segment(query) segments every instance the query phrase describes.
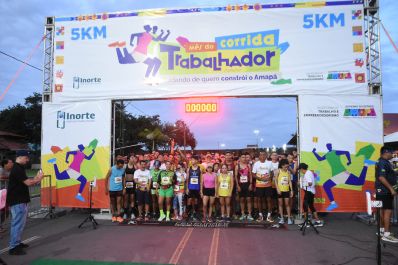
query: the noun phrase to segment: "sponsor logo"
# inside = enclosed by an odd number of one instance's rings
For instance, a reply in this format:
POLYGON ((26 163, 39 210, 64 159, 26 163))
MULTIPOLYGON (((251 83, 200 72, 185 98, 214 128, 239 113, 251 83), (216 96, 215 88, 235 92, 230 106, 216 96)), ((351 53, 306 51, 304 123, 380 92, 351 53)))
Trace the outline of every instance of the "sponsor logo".
POLYGON ((64 41, 56 41, 56 49, 59 50, 63 50, 64 48, 64 41))
POLYGON ((64 34, 64 26, 60 26, 62 27, 56 27, 56 35, 59 36, 63 36, 64 34))
POLYGON ((365 81, 365 73, 355 73, 355 82, 358 83, 364 83, 365 81))
POLYGON ((66 128, 65 127, 66 123, 71 122, 91 122, 95 121, 96 117, 95 113, 88 113, 90 112, 82 113, 71 113, 62 111, 58 111, 57 114, 57 128, 62 129, 66 128))
POLYGON ((362 10, 352 10, 352 20, 358 20, 362 19, 362 10))
POLYGON ((62 65, 63 63, 64 65, 64 56, 56 56, 55 60, 56 64, 62 65))
POLYGON ((327 80, 348 80, 352 79, 351 73, 348 71, 344 71, 340 72, 329 72, 327 78, 327 80))
MULTIPOLYGON (((318 110, 314 113, 304 113, 304 117, 325 118, 332 118, 339 117, 339 110, 337 107, 333 106, 320 106, 316 109, 318 110)), ((313 141, 318 141, 318 137, 314 138, 313 137, 313 141)))
POLYGON ((373 118, 377 116, 373 105, 347 105, 349 106, 345 106, 344 113, 344 117, 349 118, 373 118))
POLYGON ((57 72, 56 70, 56 78, 61 79, 62 79, 64 74, 62 70, 58 70, 57 72))
POLYGON ((54 91, 55 92, 59 93, 57 92, 63 92, 63 84, 55 84, 54 91))
POLYGON ((360 58, 358 59, 356 59, 355 62, 355 66, 362 67, 364 64, 364 60, 360 58))
POLYGON ((88 86, 97 85, 101 84, 102 80, 101 78, 97 77, 91 77, 87 78, 83 77, 75 77, 77 76, 73 77, 73 87, 74 89, 78 89, 83 86, 88 86))
POLYGON ((362 36, 362 26, 354 26, 352 27, 353 35, 354 36, 362 36))
POLYGON ((308 73, 307 72, 306 77, 302 78, 298 78, 297 80, 302 81, 312 81, 317 80, 315 81, 324 80, 324 76, 323 73, 308 73))
POLYGON ((358 52, 363 52, 363 44, 361 43, 354 43, 353 46, 353 52, 357 53, 358 52))

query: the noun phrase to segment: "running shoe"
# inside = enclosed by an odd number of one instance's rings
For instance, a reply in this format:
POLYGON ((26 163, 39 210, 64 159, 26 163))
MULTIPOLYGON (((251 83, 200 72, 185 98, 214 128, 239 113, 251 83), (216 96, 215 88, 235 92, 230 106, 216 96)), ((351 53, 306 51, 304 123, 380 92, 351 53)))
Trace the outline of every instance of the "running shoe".
POLYGON ((329 211, 331 211, 337 208, 338 208, 338 207, 337 203, 333 202, 335 203, 332 203, 328 206, 326 210, 329 211))
POLYGON ((313 222, 314 226, 317 227, 323 227, 324 224, 323 221, 319 220, 315 220, 317 221, 313 222))
POLYGON ((117 222, 122 223, 124 220, 122 217, 118 216, 116 220, 117 222))
POLYGON ((145 222, 150 220, 150 218, 148 214, 146 214, 144 218, 144 220, 145 222))
POLYGON ((116 222, 117 221, 117 217, 116 216, 112 216, 112 220, 111 218, 112 222, 116 222))
POLYGON ((278 223, 282 225, 283 224, 285 223, 284 219, 285 218, 281 217, 280 216, 279 221, 278 223))
POLYGON ((260 222, 264 221, 263 215, 259 215, 259 217, 257 219, 258 222, 260 222))
POLYGON ((125 213, 124 212, 123 219, 127 219, 127 214, 125 213))
POLYGON ((381 239, 384 241, 392 243, 398 243, 398 238, 394 237, 392 233, 391 233, 387 236, 386 237, 385 233, 381 239))
MULTIPOLYGON (((383 237, 384 235, 384 231, 380 231, 380 232, 380 236, 383 237)), ((379 233, 378 233, 376 232, 377 237, 379 234, 379 233)))
POLYGON ((293 219, 292 218, 288 218, 288 225, 290 225, 294 224, 293 219))
POLYGON ((225 220, 226 222, 230 223, 232 221, 231 217, 226 217, 225 220))
POLYGON ((85 202, 85 201, 84 197, 80 194, 77 194, 75 197, 76 199, 82 201, 80 202, 85 202))
POLYGON ((247 217, 248 222, 249 221, 253 221, 255 219, 249 214, 247 217))
POLYGON ((166 217, 165 221, 168 222, 170 222, 170 218, 168 217, 166 217))
POLYGON ((160 216, 157 221, 161 222, 167 217, 164 215, 160 215, 160 216))
POLYGON ((129 219, 133 220, 137 218, 135 216, 133 212, 131 215, 131 218, 129 219))
POLYGON ((243 213, 239 219, 240 221, 244 221, 246 218, 246 217, 243 213))
POLYGON ((266 221, 271 223, 275 221, 270 217, 272 216, 267 216, 267 217, 266 221))
POLYGON ((127 223, 130 224, 136 224, 136 221, 132 220, 131 220, 127 223))

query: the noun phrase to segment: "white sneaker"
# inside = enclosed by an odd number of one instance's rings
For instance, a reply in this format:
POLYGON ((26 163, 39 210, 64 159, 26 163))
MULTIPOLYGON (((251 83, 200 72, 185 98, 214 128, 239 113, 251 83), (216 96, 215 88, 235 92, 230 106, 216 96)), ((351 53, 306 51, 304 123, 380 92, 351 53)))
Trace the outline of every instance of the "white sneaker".
POLYGON ((132 212, 131 216, 131 220, 134 220, 136 218, 134 214, 132 212))
POLYGON ((313 222, 314 226, 317 227, 323 227, 324 224, 323 221, 319 220, 315 220, 317 221, 313 222))
POLYGON ((267 217, 266 221, 271 223, 275 221, 270 217, 272 216, 267 216, 267 217))
POLYGON ((392 233, 391 233, 387 236, 386 237, 385 233, 381 239, 384 241, 392 243, 398 243, 398 238, 394 237, 392 233))
POLYGON ((127 214, 125 213, 124 212, 123 219, 127 219, 127 214))
MULTIPOLYGON (((384 231, 380 231, 380 236, 383 237, 384 235, 384 231)), ((376 235, 379 236, 379 233, 376 232, 376 235)))
POLYGON ((163 216, 161 215, 158 219, 159 222, 163 221, 166 217, 164 214, 163 216))
POLYGON ((165 220, 167 221, 165 222, 170 222, 170 218, 168 217, 167 216, 165 220))
MULTIPOLYGON (((283 217, 281 218, 279 218, 279 222, 277 223, 281 224, 284 224, 285 222, 283 217)), ((268 221, 268 218, 267 219, 268 221)))
POLYGON ((292 218, 288 218, 288 225, 292 225, 293 223, 293 222, 292 218))
POLYGON ((127 223, 130 224, 136 224, 136 221, 132 220, 131 220, 127 223))

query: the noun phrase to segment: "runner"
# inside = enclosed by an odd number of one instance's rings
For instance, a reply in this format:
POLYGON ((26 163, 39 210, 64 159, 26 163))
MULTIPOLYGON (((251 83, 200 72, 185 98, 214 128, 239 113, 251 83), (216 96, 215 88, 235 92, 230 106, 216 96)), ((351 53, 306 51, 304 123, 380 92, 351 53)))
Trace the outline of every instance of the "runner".
POLYGON ((123 176, 125 172, 124 168, 124 160, 119 159, 114 166, 111 167, 108 172, 105 179, 105 193, 110 196, 110 201, 112 217, 112 222, 119 222, 119 223, 123 222, 123 218, 121 216, 121 211, 123 191, 123 176))
POLYGON ((157 192, 158 190, 159 200, 160 216, 158 220, 160 222, 164 220, 165 218, 168 223, 170 220, 170 216, 171 200, 173 196, 173 185, 174 181, 175 173, 171 168, 171 164, 170 160, 165 162, 166 170, 161 171, 159 180, 158 181, 157 192), (164 201, 166 198, 166 216, 164 213, 164 201))
POLYGON ((203 217, 202 221, 205 222, 211 222, 212 220, 212 216, 213 208, 215 200, 215 192, 217 185, 216 183, 217 177, 216 173, 213 172, 213 167, 210 163, 207 167, 206 173, 204 173, 201 179, 201 184, 200 188, 201 188, 200 194, 203 200, 203 217), (207 215, 208 212, 208 217, 207 215))
POLYGON ((246 155, 242 154, 240 158, 239 162, 235 168, 235 181, 237 189, 239 195, 241 214, 240 220, 242 221, 246 219, 249 221, 253 221, 250 194, 251 189, 252 191, 252 180, 251 169, 247 162, 246 155), (248 216, 245 215, 245 208, 246 204, 247 206, 248 216))
POLYGON ((298 213, 298 190, 297 181, 298 161, 294 159, 294 158, 293 154, 289 154, 287 157, 289 164, 289 170, 291 174, 292 178, 293 196, 293 197, 291 200, 291 208, 293 213, 298 213))
POLYGON ((176 181, 174 187, 174 194, 173 207, 175 216, 177 220, 181 221, 183 217, 184 209, 183 199, 185 191, 186 172, 185 171, 183 166, 184 164, 182 163, 178 165, 177 164, 176 177, 176 181))
POLYGON ((125 168, 125 176, 123 185, 124 187, 124 219, 130 219, 130 222, 134 223, 135 215, 134 216, 135 201, 135 197, 136 189, 134 181, 134 175, 135 169, 136 159, 134 155, 130 155, 128 163, 125 168))
POLYGON ((137 220, 141 221, 142 220, 143 212, 143 206, 145 206, 145 221, 149 220, 150 197, 149 191, 151 186, 151 176, 150 172, 147 168, 146 170, 147 162, 142 160, 141 160, 139 164, 139 169, 137 169, 134 173, 134 181, 136 184, 136 195, 138 203, 138 207, 139 215, 137 219, 137 220))
POLYGON ((282 159, 279 163, 279 168, 276 172, 275 184, 277 188, 279 211, 280 219, 278 224, 284 224, 284 208, 283 206, 285 203, 286 213, 287 211, 288 225, 294 224, 291 216, 290 200, 293 196, 293 190, 291 178, 291 174, 289 170, 289 163, 287 159, 282 159))
POLYGON ((152 179, 151 192, 150 190, 152 201, 152 218, 155 220, 159 211, 158 200, 158 193, 157 191, 158 187, 158 183, 160 176, 161 171, 160 169, 161 163, 159 160, 155 160, 153 164, 154 169, 153 167, 150 171, 151 179, 152 179))
POLYGON ((315 226, 323 226, 323 222, 319 219, 318 215, 314 206, 314 199, 316 191, 315 186, 315 178, 313 172, 310 170, 308 170, 308 165, 304 163, 300 163, 299 168, 300 173, 304 175, 300 180, 300 185, 304 192, 303 206, 304 214, 304 218, 306 218, 307 217, 308 209, 310 209, 315 220, 314 225, 315 226))
POLYGON ((200 197, 200 185, 201 173, 201 169, 198 164, 199 157, 197 155, 193 155, 191 160, 192 166, 189 167, 187 171, 187 187, 188 187, 186 192, 188 196, 187 211, 189 214, 191 211, 191 218, 195 221, 197 220, 198 200, 200 197))
POLYGON ((272 166, 270 162, 266 160, 266 153, 262 151, 259 155, 259 160, 253 166, 252 173, 255 174, 256 183, 256 187, 255 194, 257 200, 257 204, 259 211, 259 216, 257 221, 264 221, 263 214, 263 209, 264 197, 267 201, 268 210, 267 219, 268 222, 274 222, 271 218, 272 208, 272 198, 273 194, 272 185, 272 179, 271 174, 272 166))
POLYGON ((231 222, 231 200, 232 192, 234 184, 234 179, 232 175, 228 172, 228 166, 224 163, 221 168, 221 172, 217 179, 217 190, 216 197, 220 198, 221 210, 221 217, 223 221, 231 222))
POLYGON ((275 152, 273 152, 270 157, 271 161, 271 168, 272 184, 272 205, 271 212, 276 215, 277 215, 278 211, 278 195, 276 185, 274 179, 275 179, 277 175, 275 174, 279 167, 279 157, 277 153, 275 152))

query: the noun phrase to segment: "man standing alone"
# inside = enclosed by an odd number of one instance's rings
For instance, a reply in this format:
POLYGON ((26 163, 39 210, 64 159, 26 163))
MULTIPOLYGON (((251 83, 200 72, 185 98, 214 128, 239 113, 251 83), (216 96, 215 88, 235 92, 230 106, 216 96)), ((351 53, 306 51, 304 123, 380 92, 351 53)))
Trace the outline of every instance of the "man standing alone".
POLYGON ((22 233, 24 229, 26 222, 28 211, 28 204, 30 201, 30 196, 28 186, 31 186, 41 182, 43 175, 41 169, 33 179, 28 179, 26 173, 25 166, 29 161, 29 154, 26 150, 21 150, 16 152, 16 160, 9 176, 9 183, 7 191, 7 203, 10 207, 11 215, 12 216, 10 232, 10 236, 9 255, 23 255, 27 253, 22 249, 29 246, 21 242, 22 233))

